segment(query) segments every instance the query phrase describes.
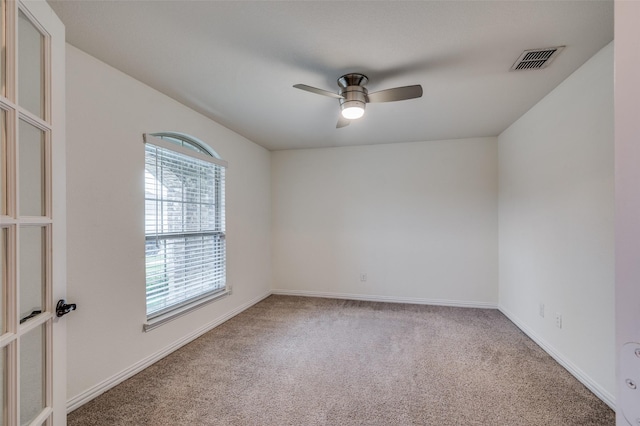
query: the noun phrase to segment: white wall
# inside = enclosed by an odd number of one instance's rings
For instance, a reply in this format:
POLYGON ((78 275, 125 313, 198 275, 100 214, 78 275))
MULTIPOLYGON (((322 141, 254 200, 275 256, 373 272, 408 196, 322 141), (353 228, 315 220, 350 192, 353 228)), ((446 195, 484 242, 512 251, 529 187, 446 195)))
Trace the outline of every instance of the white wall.
POLYGON ((606 401, 613 405, 614 387, 614 253, 613 110, 613 43, 604 48, 499 136, 499 217, 500 307, 513 320, 556 356, 606 401), (555 313, 562 314, 562 329, 555 327, 555 313), (539 303, 546 305, 545 318, 539 315, 539 303))
POLYGON ((353 297, 370 299, 489 306, 497 306, 497 144, 496 137, 472 139, 304 150, 277 151, 272 153, 272 181, 273 285, 276 292, 353 297), (367 282, 360 282, 360 273, 367 273, 367 282))
POLYGON ((640 73, 640 2, 616 1, 615 8, 615 130, 616 206, 616 328, 617 342, 616 347, 619 352, 617 424, 620 426, 632 424, 640 415, 640 390, 630 390, 625 383, 626 378, 633 378, 636 383, 640 382, 640 360, 633 356, 622 356, 628 350, 622 346, 629 341, 640 345, 640 263, 638 257, 640 250, 640 122, 638 113, 640 109, 640 86, 638 77, 640 73))
POLYGON ((258 300, 269 292, 271 275, 270 240, 270 155, 266 150, 69 45, 67 49, 67 83, 68 301, 78 304, 78 310, 68 317, 68 398, 74 403, 80 403, 131 369, 204 327, 258 300), (211 145, 228 163, 226 197, 228 280, 233 289, 233 294, 147 333, 141 332, 145 319, 144 219, 144 151, 142 133, 174 130, 189 134, 211 145))

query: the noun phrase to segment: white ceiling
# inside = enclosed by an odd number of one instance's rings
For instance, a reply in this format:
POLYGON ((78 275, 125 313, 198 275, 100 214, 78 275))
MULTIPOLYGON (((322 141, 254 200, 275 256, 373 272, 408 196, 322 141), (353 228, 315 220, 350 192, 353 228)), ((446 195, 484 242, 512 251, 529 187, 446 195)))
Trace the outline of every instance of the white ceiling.
POLYGON ((48 1, 66 26, 69 43, 162 92, 270 150, 449 139, 498 135, 613 38, 613 1, 329 1, 48 1), (370 78, 369 92, 403 85, 422 84, 425 94, 419 99, 393 103, 369 104, 363 118, 342 129, 335 128, 339 110, 338 101, 292 88, 297 82, 337 92, 336 78, 348 72, 362 72, 370 78), (525 49, 559 46, 567 46, 548 69, 509 73, 511 65, 525 49))

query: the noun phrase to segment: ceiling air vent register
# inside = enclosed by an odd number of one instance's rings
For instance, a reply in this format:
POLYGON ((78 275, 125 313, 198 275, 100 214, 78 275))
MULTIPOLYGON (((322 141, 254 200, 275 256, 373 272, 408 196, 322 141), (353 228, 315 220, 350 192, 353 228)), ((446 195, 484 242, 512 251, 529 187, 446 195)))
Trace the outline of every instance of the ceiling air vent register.
POLYGON ((541 49, 525 50, 516 61, 511 68, 510 71, 518 71, 538 69, 542 69, 548 67, 550 64, 566 46, 559 46, 557 47, 553 47, 541 49))

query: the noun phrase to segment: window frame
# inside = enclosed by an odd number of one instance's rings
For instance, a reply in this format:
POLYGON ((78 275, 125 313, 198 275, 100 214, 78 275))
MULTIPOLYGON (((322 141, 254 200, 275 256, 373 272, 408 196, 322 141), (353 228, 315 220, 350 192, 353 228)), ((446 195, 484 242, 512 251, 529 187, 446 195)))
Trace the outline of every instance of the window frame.
MULTIPOLYGON (((225 188, 226 184, 224 176, 228 165, 218 154, 205 143, 186 134, 175 132, 162 132, 158 133, 146 133, 142 136, 145 147, 145 164, 147 159, 146 145, 149 145, 184 156, 193 158, 211 163, 222 172, 221 179, 215 183, 215 230, 194 232, 195 236, 213 234, 222 241, 222 271, 224 282, 222 287, 211 290, 206 290, 201 293, 169 306, 149 313, 147 299, 149 295, 147 268, 147 256, 146 245, 151 234, 147 234, 147 227, 145 222, 145 307, 146 321, 143 325, 143 331, 149 331, 169 321, 203 306, 213 301, 231 295, 231 289, 226 280, 226 239, 225 216, 225 188)), ((164 239, 169 232, 162 234, 155 232, 152 237, 157 238, 161 235, 164 239)), ((145 221, 147 214, 147 207, 145 201, 145 221)), ((145 175, 147 170, 145 165, 145 175)))

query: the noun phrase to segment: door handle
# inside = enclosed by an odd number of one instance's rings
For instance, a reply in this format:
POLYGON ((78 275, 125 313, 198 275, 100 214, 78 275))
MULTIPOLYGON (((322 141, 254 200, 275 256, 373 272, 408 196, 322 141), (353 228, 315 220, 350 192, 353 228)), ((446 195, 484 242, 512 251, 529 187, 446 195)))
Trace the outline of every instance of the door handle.
POLYGON ((64 299, 60 299, 57 304, 56 309, 56 313, 57 317, 61 317, 76 309, 76 304, 66 304, 65 300, 64 299))

